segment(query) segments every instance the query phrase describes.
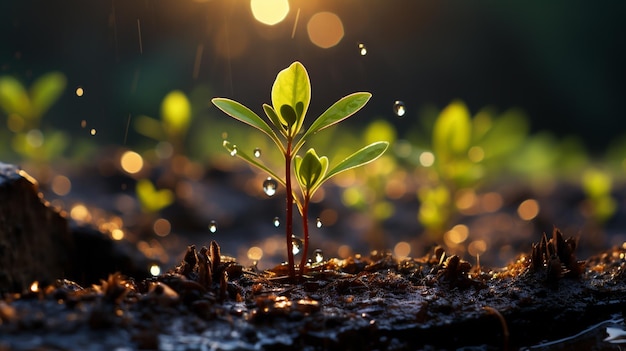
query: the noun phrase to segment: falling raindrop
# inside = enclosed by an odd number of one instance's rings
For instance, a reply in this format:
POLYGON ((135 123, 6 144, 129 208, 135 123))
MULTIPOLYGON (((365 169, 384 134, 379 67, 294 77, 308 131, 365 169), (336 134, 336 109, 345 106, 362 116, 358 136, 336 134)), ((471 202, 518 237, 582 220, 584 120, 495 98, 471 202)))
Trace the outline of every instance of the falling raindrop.
POLYGON ((274 226, 278 228, 280 226, 280 222, 279 217, 275 217, 273 221, 274 226))
POLYGON ((234 157, 235 156, 237 155, 237 146, 235 145, 233 145, 232 149, 230 151, 230 155, 234 157))
POLYGON ((363 56, 365 56, 367 53, 367 49, 365 45, 366 44, 360 43, 358 45, 360 55, 363 56))
POLYGON ((317 218, 316 221, 316 226, 317 228, 321 228, 322 226, 322 222, 320 218, 317 218))
POLYGON ((253 155, 257 158, 259 158, 261 155, 261 149, 259 148, 255 148, 253 152, 253 155))
POLYGON ((314 259, 315 263, 320 263, 324 261, 323 251, 320 249, 316 249, 314 252, 314 259))
POLYGON ((299 254, 303 245, 303 243, 302 239, 294 235, 292 235, 292 251, 293 255, 295 255, 299 254))
POLYGON ((276 193, 277 185, 278 187, 277 181, 270 177, 268 177, 263 183, 263 189, 267 196, 272 196, 276 193))
POLYGON ((211 233, 216 233, 217 229, 217 222, 215 220, 211 220, 209 224, 208 228, 211 233))
POLYGON ((403 117, 404 116, 406 112, 406 108, 404 102, 397 100, 396 100, 393 105, 393 109, 395 114, 399 117, 403 117))

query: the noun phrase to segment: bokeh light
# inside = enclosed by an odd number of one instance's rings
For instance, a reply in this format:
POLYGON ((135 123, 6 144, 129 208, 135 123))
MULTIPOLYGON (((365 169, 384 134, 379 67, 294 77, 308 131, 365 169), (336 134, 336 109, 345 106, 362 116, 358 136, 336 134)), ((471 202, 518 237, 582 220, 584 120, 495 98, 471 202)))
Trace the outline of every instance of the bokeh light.
POLYGON ((171 231, 171 225, 169 221, 165 219, 161 218, 159 218, 154 222, 153 227, 154 233, 159 236, 163 237, 169 235, 171 231))
POLYGON ((340 18, 335 14, 331 12, 318 12, 311 17, 307 25, 307 33, 312 43, 321 48, 327 49, 337 45, 341 41, 345 34, 343 24, 340 18))
POLYGON ((51 188, 54 193, 59 196, 64 196, 68 194, 70 192, 71 188, 71 182, 68 177, 62 175, 58 175, 53 178, 51 188))
POLYGON ((520 204, 517 210, 519 217, 524 220, 529 221, 535 218, 538 214, 540 209, 539 204, 537 200, 531 199, 527 199, 520 204))
POLYGON ((258 21, 264 24, 269 25, 274 25, 284 20, 287 15, 289 11, 289 4, 287 0, 251 0, 250 5, 254 18, 258 21))
POLYGON ((411 251, 411 247, 409 243, 407 242, 402 241, 397 243, 394 248, 394 253, 397 257, 402 258, 407 258, 411 251))
POLYGON ((263 250, 259 247, 254 246, 250 248, 249 248, 247 252, 247 258, 253 261, 259 261, 263 256, 263 250))
POLYGON ((133 174, 138 173, 143 167, 143 158, 138 153, 131 151, 127 151, 120 157, 120 164, 123 170, 128 173, 133 174))

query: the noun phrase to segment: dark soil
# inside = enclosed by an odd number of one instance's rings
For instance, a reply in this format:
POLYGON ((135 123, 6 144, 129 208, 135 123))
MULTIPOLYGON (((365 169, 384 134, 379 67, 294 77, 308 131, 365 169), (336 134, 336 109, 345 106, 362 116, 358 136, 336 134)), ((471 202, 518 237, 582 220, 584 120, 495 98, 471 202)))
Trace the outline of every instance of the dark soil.
POLYGON ((0 304, 0 350, 99 350, 122 349, 201 350, 393 350, 446 349, 473 345, 485 349, 511 349, 574 334, 591 324, 620 313, 626 308, 625 260, 626 248, 618 247, 584 261, 577 261, 574 255, 575 241, 564 239, 556 228, 550 240, 545 237, 533 246, 533 250, 502 269, 492 270, 475 267, 455 256, 449 256, 439 247, 426 257, 399 260, 384 252, 374 252, 367 256, 356 256, 343 260, 333 259, 310 265, 301 281, 294 283, 287 277, 284 265, 261 273, 253 267, 245 268, 220 253, 216 242, 199 250, 190 245, 180 265, 165 274, 140 281, 117 274, 90 287, 82 287, 68 280, 59 280, 48 286, 34 286, 22 294, 6 294, 0 304))

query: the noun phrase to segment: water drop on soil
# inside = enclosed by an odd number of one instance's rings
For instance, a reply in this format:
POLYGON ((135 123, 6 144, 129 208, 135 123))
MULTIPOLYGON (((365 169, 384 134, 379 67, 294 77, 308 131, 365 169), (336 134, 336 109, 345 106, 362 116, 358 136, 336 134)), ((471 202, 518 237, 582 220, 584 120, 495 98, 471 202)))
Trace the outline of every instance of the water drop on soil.
POLYGON ((255 148, 253 152, 253 155, 257 158, 259 158, 261 155, 261 149, 259 148, 255 148))
POLYGON ((404 102, 398 100, 394 102, 393 108, 394 112, 398 117, 402 117, 404 116, 406 112, 406 108, 404 102))
POLYGON ((211 220, 209 224, 208 228, 211 233, 216 233, 217 229, 217 222, 215 220, 211 220))
POLYGON ((316 263, 320 263, 324 261, 323 252, 321 249, 316 249, 314 252, 314 262, 316 263))
POLYGON ((276 192, 276 190, 278 185, 277 181, 270 177, 268 177, 263 183, 263 189, 267 196, 273 196, 276 192))

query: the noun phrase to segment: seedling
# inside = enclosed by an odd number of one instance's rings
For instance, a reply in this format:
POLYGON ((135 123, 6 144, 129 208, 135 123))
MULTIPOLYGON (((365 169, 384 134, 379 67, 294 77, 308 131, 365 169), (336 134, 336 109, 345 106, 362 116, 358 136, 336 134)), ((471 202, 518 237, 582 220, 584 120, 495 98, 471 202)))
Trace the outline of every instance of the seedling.
POLYGON ((264 104, 263 109, 270 122, 270 125, 248 108, 240 103, 226 98, 213 98, 212 103, 228 115, 263 132, 272 140, 284 158, 284 174, 269 168, 258 158, 250 155, 225 139, 223 144, 230 154, 238 157, 267 173, 286 189, 286 222, 285 226, 289 274, 292 280, 296 280, 296 267, 293 250, 293 204, 295 203, 301 216, 303 228, 303 250, 298 272, 301 278, 304 273, 309 243, 308 220, 308 206, 313 195, 325 181, 342 172, 371 162, 383 154, 388 146, 388 142, 382 141, 372 143, 355 152, 329 169, 329 161, 327 156, 319 156, 312 147, 303 156, 299 156, 298 152, 311 136, 320 131, 344 120, 360 110, 372 98, 369 92, 359 92, 348 95, 337 101, 323 113, 303 132, 304 120, 311 100, 311 88, 308 74, 304 66, 299 62, 295 62, 278 74, 271 90, 272 105, 264 104), (292 176, 296 179, 300 190, 299 194, 293 189, 292 176))

